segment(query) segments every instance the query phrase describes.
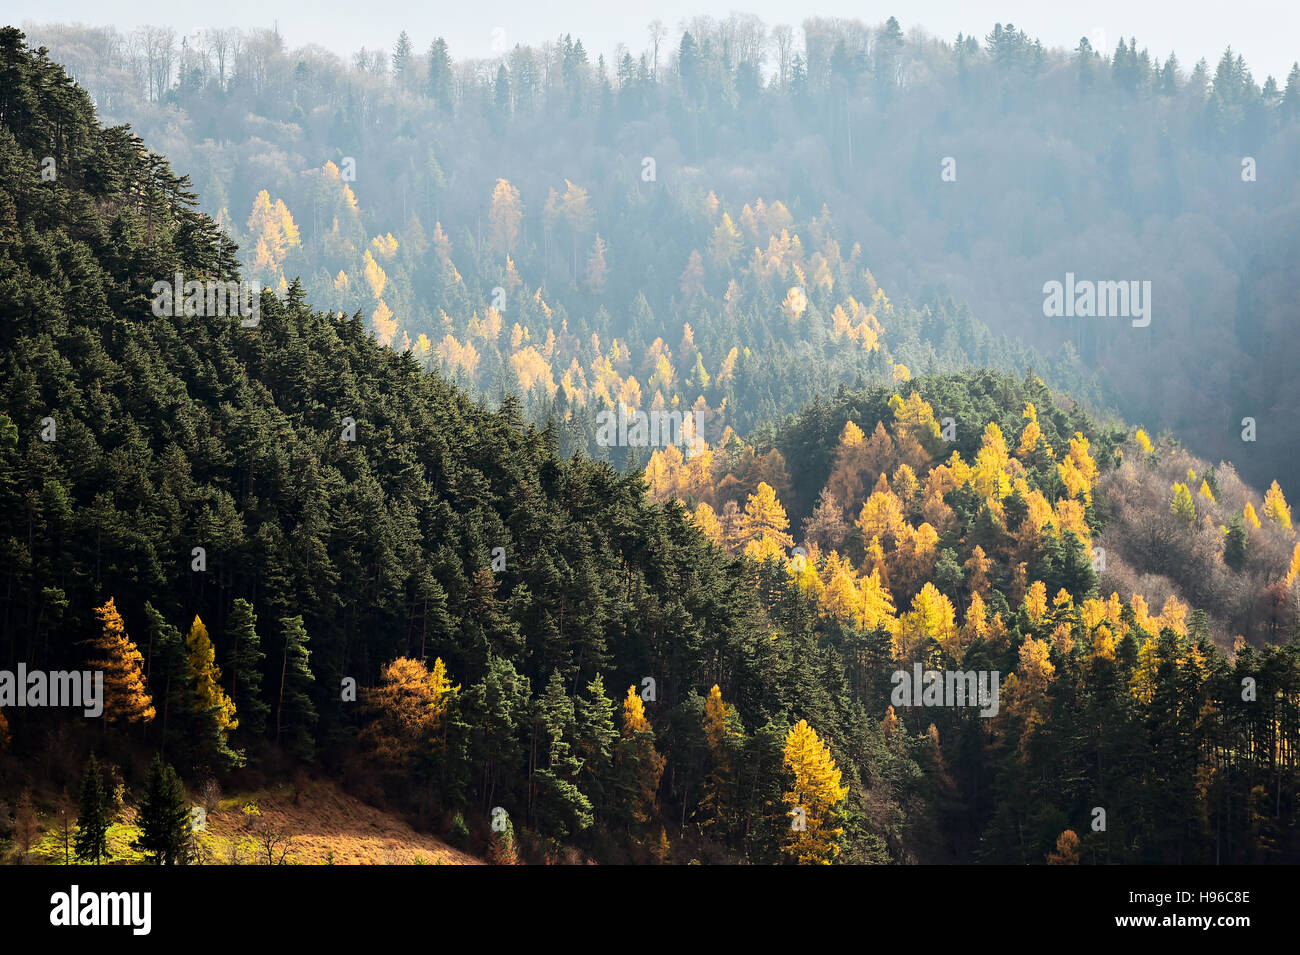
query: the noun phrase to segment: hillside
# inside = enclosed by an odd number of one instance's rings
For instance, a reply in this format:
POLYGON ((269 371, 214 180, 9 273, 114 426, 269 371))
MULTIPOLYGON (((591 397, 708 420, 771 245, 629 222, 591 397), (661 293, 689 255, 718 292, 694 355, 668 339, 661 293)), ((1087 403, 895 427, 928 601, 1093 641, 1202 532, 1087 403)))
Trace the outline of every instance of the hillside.
MULTIPOLYGON (((436 837, 415 831, 406 821, 363 803, 328 783, 316 782, 300 786, 285 784, 270 790, 223 795, 205 809, 204 828, 196 838, 200 859, 209 864, 241 865, 269 863, 295 865, 451 865, 480 864, 482 860, 456 849, 436 837)), ((66 858, 57 813, 38 820, 43 829, 22 864, 62 864, 66 858)), ((135 807, 126 807, 121 822, 110 829, 110 843, 122 860, 140 863, 144 857, 130 845, 140 834, 135 807)))
POLYGON ((437 36, 413 32, 347 58, 315 47, 291 48, 277 31, 227 26, 181 42, 161 26, 134 32, 51 24, 29 30, 70 68, 113 122, 130 122, 148 146, 195 176, 204 206, 241 245, 245 274, 274 288, 298 275, 316 307, 363 311, 370 329, 495 401, 514 386, 543 423, 553 407, 582 409, 564 444, 598 453, 589 419, 605 391, 635 406, 698 406, 711 442, 728 423, 741 435, 843 385, 890 383, 896 364, 927 375, 986 365, 1022 377, 1031 366, 1051 387, 1178 438, 1204 459, 1234 461, 1247 481, 1262 488, 1275 478, 1294 499, 1300 444, 1287 410, 1294 405, 1296 288, 1289 278, 1300 247, 1300 67, 1265 78, 1228 45, 1216 62, 1194 62, 1153 36, 1082 39, 1074 50, 1046 48, 1035 39, 1036 15, 1012 24, 975 12, 979 35, 933 36, 907 17, 877 21, 817 16, 814 9, 776 25, 745 14, 687 19, 651 43, 630 23, 624 53, 607 60, 584 48, 578 22, 557 21, 554 42, 513 46, 486 60, 466 59, 437 36), (1045 282, 1150 281, 1150 323, 1044 316, 1045 282), (1257 423, 1257 440, 1242 440, 1246 417, 1257 423))
MULTIPOLYGON (((516 395, 490 406, 376 337, 364 311, 319 310, 297 280, 261 292, 254 322, 177 289, 181 309, 160 309, 155 283, 239 281, 236 250, 181 177, 126 130, 99 126, 87 95, 15 29, 0 32, 0 662, 33 670, 91 669, 106 675, 102 718, 63 706, 6 706, 0 713, 0 787, 20 832, 26 793, 79 792, 80 857, 187 859, 186 810, 210 777, 231 793, 263 793, 269 813, 289 812, 277 788, 309 770, 498 861, 837 863, 944 862, 1270 862, 1296 858, 1300 736, 1300 640, 1295 639, 1300 546, 1280 487, 1262 494, 1137 428, 1096 418, 1034 376, 979 369, 932 377, 891 368, 884 384, 837 391, 744 436, 725 428, 692 456, 661 448, 643 475, 562 450, 563 408, 530 425, 516 395), (974 705, 899 694, 900 682, 925 669, 1001 681, 974 705), (93 844, 107 804, 136 806, 150 845, 93 844), (1276 602, 1265 619, 1218 590, 1201 592, 1187 554, 1199 554, 1223 587, 1266 587, 1276 602), (1161 531, 1162 553, 1136 535, 1161 531)), ((293 824, 326 839, 366 811, 325 791, 293 824)))

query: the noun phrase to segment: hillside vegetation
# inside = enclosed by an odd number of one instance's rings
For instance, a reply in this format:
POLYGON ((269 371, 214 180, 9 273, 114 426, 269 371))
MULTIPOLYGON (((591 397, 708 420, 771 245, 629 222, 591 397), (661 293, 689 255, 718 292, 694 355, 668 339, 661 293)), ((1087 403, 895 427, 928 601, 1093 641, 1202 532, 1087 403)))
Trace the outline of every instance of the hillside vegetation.
POLYGON ((44 706, 0 711, 0 785, 13 806, 16 849, 35 810, 24 795, 77 790, 78 856, 183 861, 192 854, 187 807, 211 776, 229 793, 268 791, 309 770, 500 862, 1242 862, 1296 859, 1300 672, 1293 528, 1280 487, 1262 495, 1198 466, 1214 505, 1185 473, 1156 505, 1120 487, 1153 488, 1185 463, 1178 450, 1119 424, 1104 427, 1034 377, 975 371, 841 392, 746 438, 724 431, 703 455, 661 451, 644 477, 560 448, 564 417, 530 425, 515 396, 491 408, 372 336, 364 313, 314 309, 297 280, 261 295, 258 323, 204 313, 159 317, 150 302, 155 281, 239 279, 234 248, 182 179, 124 129, 98 126, 87 95, 13 28, 0 30, 0 653, 6 667, 101 669, 108 694, 102 719, 44 706), (1158 518, 1169 524, 1173 560, 1185 545, 1283 596, 1270 634, 1250 623, 1238 648, 1228 643, 1242 609, 1223 599, 1190 605, 1191 582, 1169 565, 1145 567, 1123 532, 1158 518), (982 706, 906 706, 890 684, 914 667, 999 674, 1000 693, 982 706), (1140 592, 1111 593, 1107 576, 1128 568, 1178 588, 1158 607, 1140 592), (144 842, 100 839, 117 804, 135 809, 144 842), (1098 547, 1113 529, 1120 571, 1093 569, 1098 547), (801 522, 800 554, 778 487, 801 522))

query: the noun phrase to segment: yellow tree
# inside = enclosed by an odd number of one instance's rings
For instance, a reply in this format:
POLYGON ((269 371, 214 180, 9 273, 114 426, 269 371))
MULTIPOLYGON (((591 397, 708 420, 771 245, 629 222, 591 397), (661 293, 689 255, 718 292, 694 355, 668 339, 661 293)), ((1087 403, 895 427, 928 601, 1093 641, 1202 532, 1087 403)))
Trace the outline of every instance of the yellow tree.
POLYGON ((847 559, 841 558, 833 551, 828 559, 825 571, 826 583, 822 599, 823 605, 832 616, 841 619, 851 619, 858 609, 859 601, 859 594, 851 564, 847 559))
POLYGON ((489 241, 493 249, 502 253, 512 252, 515 247, 524 213, 519 191, 506 178, 499 178, 493 191, 489 213, 489 241))
POLYGON ((1025 595, 1024 604, 1027 614, 1032 624, 1036 626, 1042 623, 1047 613, 1047 597, 1045 584, 1041 581, 1035 581, 1028 589, 1025 595))
POLYGON ((1091 501, 1091 489, 1097 478, 1098 468, 1090 453, 1090 442, 1081 433, 1076 432, 1070 443, 1070 452, 1058 466, 1058 472, 1066 489, 1068 496, 1073 497, 1082 494, 1086 503, 1091 501))
POLYGON ((1080 842, 1076 833, 1072 830, 1067 829, 1061 833, 1056 842, 1055 851, 1047 855, 1047 865, 1078 865, 1080 861, 1080 842))
MULTIPOLYGON (((1022 416, 1026 421, 1016 453, 1020 458, 1028 458, 1042 442, 1046 448, 1038 422, 1036 409, 1032 402, 1027 402, 1022 416)), ((1050 448, 1046 451, 1050 456, 1050 448)))
POLYGON ((374 716, 374 722, 367 726, 362 735, 383 762, 397 769, 407 769, 427 746, 438 750, 444 745, 449 708, 459 688, 451 685, 443 661, 438 657, 431 673, 424 662, 402 657, 383 668, 380 685, 368 694, 367 704, 374 716))
POLYGON ((200 617, 196 614, 186 639, 188 662, 188 682, 193 690, 196 710, 202 713, 212 713, 218 728, 226 736, 238 727, 235 705, 220 686, 221 675, 219 667, 215 663, 215 651, 205 626, 200 617))
POLYGON ((852 509, 862 497, 864 491, 863 482, 862 454, 865 437, 863 430, 852 420, 848 420, 841 432, 826 490, 846 509, 852 509))
POLYGON ((624 792, 631 815, 640 822, 647 823, 654 815, 658 789, 666 762, 654 746, 654 732, 645 714, 643 703, 634 686, 630 686, 624 701, 622 719, 622 737, 618 751, 619 772, 621 777, 620 789, 624 792))
POLYGON ((741 248, 741 236, 728 213, 724 213, 723 217, 714 231, 709 243, 710 257, 719 268, 726 269, 740 252, 741 248))
POLYGON ((983 597, 988 596, 990 589, 989 572, 993 562, 988 559, 981 545, 976 545, 971 556, 963 565, 967 578, 968 585, 972 594, 977 594, 983 597))
POLYGON ((1011 488, 1010 479, 1006 471, 1010 458, 1003 434, 996 423, 990 422, 983 433, 981 449, 977 452, 972 475, 972 481, 977 491, 984 497, 991 500, 1001 500, 1010 494, 1011 488))
POLYGON ((725 546, 725 539, 722 526, 713 508, 706 501, 700 501, 692 517, 692 521, 711 541, 720 546, 725 546))
POLYGON ((765 482, 760 482, 755 494, 749 495, 740 521, 739 538, 747 555, 759 560, 783 554, 785 550, 793 546, 793 538, 788 532, 789 523, 785 510, 777 499, 773 488, 765 482))
POLYGON ((910 610, 900 618, 895 650, 900 659, 915 657, 922 651, 926 639, 932 639, 947 650, 953 650, 953 641, 956 635, 955 610, 950 601, 931 582, 927 582, 913 598, 910 610))
POLYGON ((712 766, 705 782, 700 804, 705 829, 715 829, 725 824, 730 808, 730 792, 734 779, 731 755, 732 751, 732 741, 740 734, 734 728, 736 719, 733 708, 723 702, 719 685, 715 684, 705 700, 703 726, 712 766))
POLYGON ((859 581, 858 607, 853 621, 859 630, 870 631, 883 626, 892 631, 896 623, 894 603, 890 591, 883 585, 879 569, 873 569, 870 574, 859 581))
POLYGON ((104 671, 104 713, 109 722, 147 722, 153 719, 155 711, 145 685, 143 670, 143 656, 126 632, 123 621, 115 606, 115 601, 111 598, 102 606, 94 610, 102 626, 102 634, 91 641, 92 654, 89 664, 92 669, 104 671))
POLYGON ((1196 510, 1190 490, 1186 484, 1176 481, 1172 486, 1172 498, 1170 511, 1184 523, 1190 526, 1196 519, 1196 510))
POLYGON ((689 300, 703 293, 703 280, 704 276, 703 261, 698 250, 693 250, 688 259, 688 264, 680 279, 680 287, 684 297, 689 300))
POLYGON ((1289 530, 1293 527, 1290 509, 1276 480, 1274 480, 1266 493, 1264 503, 1264 515, 1273 522, 1289 530))
POLYGON ((848 794, 848 787, 841 784, 841 773, 828 750, 805 720, 800 720, 789 732, 786 740, 783 763, 794 779, 793 788, 784 795, 784 801, 789 807, 791 825, 786 837, 785 850, 789 858, 797 864, 829 864, 840 851, 839 840, 843 830, 836 825, 838 819, 837 810, 848 794))
POLYGON ((880 539, 882 546, 891 547, 903 533, 905 525, 902 502, 885 484, 883 490, 875 490, 864 504, 857 520, 856 525, 862 533, 864 541, 876 537, 880 539))

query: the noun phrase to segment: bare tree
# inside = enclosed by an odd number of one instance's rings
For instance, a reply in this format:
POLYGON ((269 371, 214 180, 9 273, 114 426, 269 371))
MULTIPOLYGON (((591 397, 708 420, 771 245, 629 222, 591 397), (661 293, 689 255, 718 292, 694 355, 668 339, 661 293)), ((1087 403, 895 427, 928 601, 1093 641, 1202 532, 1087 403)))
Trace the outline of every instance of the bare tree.
POLYGON ((777 49, 777 73, 778 85, 783 88, 787 85, 790 79, 793 53, 793 30, 789 25, 781 24, 772 29, 772 37, 777 49))
POLYGON ((260 824, 256 831, 256 838, 261 850, 265 853, 267 865, 283 865, 292 846, 293 835, 284 828, 274 823, 267 821, 260 824))
POLYGON ((667 29, 661 19, 655 19, 649 25, 648 29, 653 51, 651 77, 653 81, 658 82, 658 70, 660 42, 667 36, 667 29))
POLYGON ((64 849, 65 857, 65 865, 71 864, 71 850, 73 838, 76 830, 76 809, 66 790, 61 795, 56 805, 55 816, 55 831, 60 843, 64 849))
POLYGON ((224 28, 214 28, 204 32, 208 52, 215 60, 216 64, 218 85, 224 88, 226 76, 226 60, 231 41, 231 31, 224 28))
POLYGON ((23 791, 16 805, 13 833, 13 841, 17 851, 18 864, 22 864, 30 850, 33 843, 39 835, 40 829, 38 818, 32 800, 30 791, 23 791))

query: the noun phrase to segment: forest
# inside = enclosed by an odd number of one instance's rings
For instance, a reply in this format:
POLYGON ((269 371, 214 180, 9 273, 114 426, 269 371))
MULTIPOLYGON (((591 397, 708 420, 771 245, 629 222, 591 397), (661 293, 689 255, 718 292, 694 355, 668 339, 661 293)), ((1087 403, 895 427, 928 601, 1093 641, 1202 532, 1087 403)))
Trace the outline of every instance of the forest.
POLYGON ((1158 434, 1169 430, 1205 459, 1233 461, 1251 484, 1288 483, 1300 460, 1293 426, 1296 290, 1287 278, 1300 252, 1300 64, 1278 77, 1259 77, 1230 46, 1216 62, 1188 61, 1142 37, 1082 38, 1075 49, 1044 48, 1022 24, 989 22, 986 34, 938 38, 892 17, 880 23, 810 16, 794 27, 736 14, 687 20, 672 30, 657 22, 610 57, 587 52, 580 34, 561 27, 552 43, 513 46, 492 59, 457 59, 439 36, 395 35, 390 49, 362 49, 347 58, 316 47, 290 48, 275 30, 223 28, 183 37, 161 26, 133 31, 32 23, 27 32, 73 74, 110 122, 129 123, 149 147, 192 176, 203 208, 239 242, 245 274, 275 288, 299 275, 314 306, 363 314, 374 333, 490 401, 517 392, 535 421, 582 408, 561 447, 600 455, 591 418, 606 392, 633 407, 694 407, 711 442, 729 425, 743 435, 840 385, 889 381, 897 364, 919 375, 990 366, 1021 377, 1031 367, 1051 386, 1158 434), (1090 279, 1152 282, 1152 324, 1044 318, 1042 286, 1069 271, 1090 279))
MULTIPOLYGON (((1261 91, 1238 60, 1191 78, 1124 43, 1114 57, 1046 51, 1009 27, 951 45, 903 35, 893 20, 878 30, 812 23, 803 54, 779 43, 775 79, 763 83, 744 32, 704 23, 669 56, 593 64, 569 37, 544 53, 518 48, 495 71, 414 53, 410 40, 350 64, 289 56, 265 34, 180 52, 63 30, 53 51, 0 31, 0 667, 103 673, 103 717, 49 707, 0 708, 0 837, 9 861, 221 861, 190 807, 205 792, 244 793, 321 778, 490 863, 1277 863, 1300 859, 1300 549, 1286 496, 1292 451, 1277 437, 1238 471, 1209 435, 1175 427, 1204 408, 1120 387, 1147 351, 1093 330, 1046 351, 1005 316, 985 323, 947 289, 892 299, 874 277, 925 269, 907 197, 865 219, 843 185, 928 85, 904 80, 941 61, 981 110, 1031 117, 1054 83, 1102 110, 1127 95, 1135 130, 1158 112, 1198 146, 1173 152, 1190 177, 1233 136, 1250 137, 1262 156, 1294 149, 1300 70, 1261 91), (609 448, 597 440, 596 413, 616 407, 692 411, 701 445, 609 448), (176 274, 198 281, 263 283, 257 324, 186 307, 159 318, 151 290, 176 274), (996 708, 897 704, 897 675, 922 671, 997 674, 996 708), (725 171, 729 135, 771 136, 785 122, 818 124, 829 166, 774 139, 745 171, 725 171), (589 155, 551 155, 565 139, 597 145, 589 155), (226 146, 228 133, 260 140, 255 150, 226 146), (140 110, 134 129, 99 121, 140 110)), ((1238 385, 1252 399, 1279 385, 1287 351, 1254 337, 1284 329, 1285 270, 1241 247, 1259 278, 1231 341, 1213 343, 1228 375, 1267 355, 1238 385)), ((1262 197, 1222 241, 1274 228, 1284 256, 1289 223, 1262 197)), ((286 862, 290 836, 242 807, 264 863, 286 862)), ((1153 323, 1179 363, 1206 345, 1159 310, 1153 323)), ((1197 383, 1217 402, 1234 393, 1216 379, 1197 383)), ((979 240, 948 237, 974 263, 979 240)))

